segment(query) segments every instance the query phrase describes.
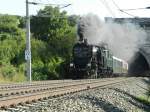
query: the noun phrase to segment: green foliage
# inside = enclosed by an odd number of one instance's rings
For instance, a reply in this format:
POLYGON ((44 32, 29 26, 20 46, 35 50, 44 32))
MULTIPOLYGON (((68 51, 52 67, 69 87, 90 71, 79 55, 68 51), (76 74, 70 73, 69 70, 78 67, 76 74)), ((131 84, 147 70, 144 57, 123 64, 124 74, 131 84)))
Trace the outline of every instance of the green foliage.
POLYGON ((16 16, 4 15, 0 15, 0 33, 5 32, 11 33, 12 34, 17 32, 18 28, 17 28, 19 24, 19 21, 16 16))
POLYGON ((32 65, 32 79, 35 80, 46 80, 47 78, 47 73, 46 75, 45 70, 44 63, 42 61, 38 60, 37 60, 33 62, 32 65))
MULTIPOLYGON (((72 48, 76 38, 76 30, 75 25, 76 27, 76 22, 79 17, 79 16, 72 15, 74 16, 67 16, 66 12, 62 12, 56 7, 54 8, 50 6, 46 6, 44 9, 40 10, 36 16, 32 16, 31 19, 31 42, 32 64, 32 76, 33 80, 40 80, 57 79, 62 78, 65 73, 64 67, 66 67, 66 62, 69 62, 72 51, 72 48), (43 15, 47 15, 49 17, 40 17, 43 15)), ((16 16, 4 15, 0 15, 0 69, 1 73, 0 74, 0 78, 5 80, 7 79, 15 81, 21 81, 26 80, 25 75, 24 77, 25 69, 25 64, 24 53, 26 44, 25 41, 25 17, 16 16)))
POLYGON ((8 40, 5 40, 1 42, 0 51, 0 60, 2 60, 8 62, 13 59, 18 52, 19 52, 17 48, 18 47, 16 42, 14 39, 13 41, 10 39, 6 39, 8 40))
POLYGON ((76 26, 77 22, 80 17, 81 16, 74 15, 72 15, 68 17, 68 24, 73 27, 76 26))
POLYGON ((61 12, 60 13, 59 8, 56 7, 54 8, 50 6, 45 7, 43 10, 41 10, 39 11, 36 17, 33 16, 31 19, 31 31, 35 37, 36 38, 41 39, 39 40, 47 41, 51 42, 53 38, 60 38, 64 36, 65 34, 70 32, 70 30, 67 19, 67 16, 65 12, 61 12), (42 17, 40 16, 45 15, 49 17, 42 17))
POLYGON ((17 59, 19 59, 19 56, 24 46, 25 42, 25 32, 21 29, 18 27, 19 23, 19 18, 18 20, 16 16, 3 15, 0 15, 0 45, 1 43, 0 50, 0 60, 1 64, 8 63, 12 63, 12 62, 16 64, 17 59))
POLYGON ((58 55, 62 57, 67 57, 71 55, 71 51, 74 43, 75 42, 75 38, 68 36, 70 35, 66 35, 63 37, 58 39, 56 38, 52 39, 52 41, 48 42, 48 48, 54 55, 58 55))
POLYGON ((18 72, 17 68, 12 65, 8 65, 10 64, 3 66, 0 68, 0 82, 11 82, 9 81, 17 82, 21 82, 26 80, 26 78, 23 73, 24 72, 18 72))
POLYGON ((13 82, 23 82, 27 81, 27 80, 25 76, 22 72, 19 72, 15 75, 14 76, 12 79, 13 82))
POLYGON ((150 97, 150 84, 148 88, 147 96, 150 97))
POLYGON ((40 40, 34 39, 31 40, 31 45, 32 57, 32 61, 37 60, 44 60, 44 59, 47 55, 46 56, 47 50, 46 46, 47 48, 47 43, 40 40))
POLYGON ((26 26, 26 19, 25 21, 26 17, 17 16, 17 17, 19 20, 20 24, 17 26, 20 28, 25 28, 26 26))
POLYGON ((24 72, 18 71, 18 69, 12 65, 8 64, 6 65, 1 67, 0 70, 0 82, 11 82, 9 81, 17 82, 21 82, 26 81, 26 78, 24 74, 22 73, 24 72))
MULTIPOLYGON (((50 74, 51 75, 52 74, 54 74, 54 78, 59 78, 59 74, 57 72, 57 68, 59 68, 61 62, 62 63, 64 60, 60 57, 55 56, 55 57, 50 58, 49 62, 47 63, 47 67, 50 74)), ((51 79, 50 75, 49 77, 49 79, 51 79)))
POLYGON ((14 75, 15 77, 16 73, 16 68, 11 65, 8 65, 1 68, 1 74, 2 74, 4 78, 8 78, 12 79, 14 75))
POLYGON ((34 61, 32 65, 32 70, 33 80, 42 80, 55 79, 59 79, 60 76, 59 75, 57 70, 60 66, 60 64, 63 60, 62 58, 54 56, 54 57, 49 58, 49 61, 45 64, 41 61, 34 61))
POLYGON ((35 73, 35 70, 38 71, 34 76, 35 77, 39 79, 41 78, 40 75, 45 74, 47 74, 47 78, 50 79, 56 79, 62 77, 61 75, 64 74, 64 67, 62 63, 64 63, 64 61, 69 61, 72 52, 72 48, 76 38, 75 39, 76 33, 76 29, 75 27, 78 16, 73 15, 68 17, 65 12, 60 12, 58 8, 57 7, 53 8, 49 6, 38 12, 37 16, 33 16, 31 19, 31 31, 35 39, 36 40, 32 40, 32 60, 40 60, 45 64, 37 69, 35 69, 34 69, 33 73, 35 73), (46 15, 48 17, 41 17, 42 15, 46 15), (42 71, 43 72, 38 72, 40 71, 42 71), (39 69, 39 68, 43 68, 41 69, 39 69))
POLYGON ((146 93, 147 97, 147 101, 148 99, 150 104, 150 79, 149 77, 148 88, 148 89, 146 93))
POLYGON ((138 100, 144 104, 148 106, 150 106, 150 101, 149 97, 145 96, 141 96, 136 98, 138 99, 138 100))
POLYGON ((21 53, 25 51, 22 51, 25 49, 25 45, 24 40, 23 40, 19 42, 18 40, 14 39, 6 39, 0 42, 1 43, 0 48, 0 61, 4 63, 8 63, 19 64, 19 60, 23 59, 20 57, 22 57, 21 53))
POLYGON ((150 106, 150 78, 147 79, 149 80, 144 80, 147 85, 147 88, 144 90, 146 90, 145 95, 137 97, 138 100, 144 104, 150 106))
MULTIPOLYGON (((17 67, 15 67, 20 65, 18 64, 24 63, 24 60, 21 61, 21 63, 19 63, 22 58, 22 53, 25 48, 25 34, 24 30, 19 28, 18 25, 20 24, 19 20, 16 16, 4 15, 0 15, 0 72, 1 72, 0 74, 1 78, 2 78, 7 81, 13 81, 13 80, 17 81, 21 80, 25 80, 25 78, 23 74, 22 75, 23 71, 20 73, 17 67), (17 80, 17 75, 19 75, 21 74, 22 78, 23 79, 19 78, 17 80)), ((24 59, 24 56, 23 57, 24 59)))
POLYGON ((20 73, 24 73, 25 71, 25 63, 21 64, 18 66, 18 72, 20 73))

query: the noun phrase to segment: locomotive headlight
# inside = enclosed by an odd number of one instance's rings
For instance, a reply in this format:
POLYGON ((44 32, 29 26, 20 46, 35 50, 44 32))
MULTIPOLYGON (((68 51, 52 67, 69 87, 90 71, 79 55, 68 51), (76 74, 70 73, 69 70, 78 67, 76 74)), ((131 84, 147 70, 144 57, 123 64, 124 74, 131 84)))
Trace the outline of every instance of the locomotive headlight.
POLYGON ((87 66, 90 67, 91 67, 91 63, 88 63, 87 66))
POLYGON ((96 53, 98 49, 97 47, 93 47, 92 50, 93 53, 96 53))
POLYGON ((73 63, 70 63, 70 67, 73 67, 73 63))

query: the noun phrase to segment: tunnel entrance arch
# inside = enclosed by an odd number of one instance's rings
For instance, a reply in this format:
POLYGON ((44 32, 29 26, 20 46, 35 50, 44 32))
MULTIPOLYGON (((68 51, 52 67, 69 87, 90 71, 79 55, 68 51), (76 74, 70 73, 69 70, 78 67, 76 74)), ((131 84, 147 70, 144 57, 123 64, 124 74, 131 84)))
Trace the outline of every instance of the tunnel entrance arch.
POLYGON ((137 52, 132 60, 129 64, 129 71, 128 69, 129 74, 135 76, 135 75, 138 76, 144 76, 146 72, 148 72, 150 69, 150 67, 148 61, 144 55, 142 54, 144 53, 138 52, 137 52))

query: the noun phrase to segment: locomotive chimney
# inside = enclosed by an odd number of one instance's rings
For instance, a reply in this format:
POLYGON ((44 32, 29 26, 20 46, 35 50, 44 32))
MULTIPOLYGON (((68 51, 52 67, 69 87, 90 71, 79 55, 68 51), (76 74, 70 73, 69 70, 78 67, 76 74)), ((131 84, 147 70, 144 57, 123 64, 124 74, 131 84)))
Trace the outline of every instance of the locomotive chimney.
POLYGON ((84 37, 83 26, 81 28, 81 24, 78 24, 78 26, 77 33, 79 37, 79 41, 83 41, 82 42, 84 41, 84 37))
POLYGON ((78 37, 79 35, 79 40, 80 42, 84 42, 85 39, 84 34, 85 26, 83 22, 82 23, 82 18, 80 18, 79 22, 78 20, 77 33, 78 37))

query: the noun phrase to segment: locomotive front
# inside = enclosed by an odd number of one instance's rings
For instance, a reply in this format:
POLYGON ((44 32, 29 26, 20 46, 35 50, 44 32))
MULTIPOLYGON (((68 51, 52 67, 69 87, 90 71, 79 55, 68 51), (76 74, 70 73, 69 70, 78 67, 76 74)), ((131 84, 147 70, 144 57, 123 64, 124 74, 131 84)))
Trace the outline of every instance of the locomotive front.
POLYGON ((76 79, 77 78, 85 78, 87 75, 90 69, 91 65, 90 60, 91 62, 92 52, 92 47, 89 45, 85 43, 76 43, 73 48, 73 59, 71 63, 70 64, 70 68, 72 72, 76 79))

